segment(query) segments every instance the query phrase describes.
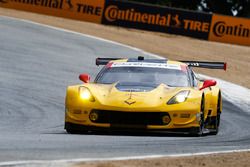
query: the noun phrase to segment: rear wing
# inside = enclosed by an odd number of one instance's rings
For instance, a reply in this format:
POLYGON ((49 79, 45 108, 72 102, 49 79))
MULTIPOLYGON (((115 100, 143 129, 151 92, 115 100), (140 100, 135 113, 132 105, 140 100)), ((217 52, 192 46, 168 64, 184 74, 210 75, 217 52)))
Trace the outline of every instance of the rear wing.
MULTIPOLYGON (((191 67, 205 68, 214 69, 221 69, 226 70, 227 68, 227 63, 223 62, 214 62, 198 61, 187 61, 181 60, 178 62, 182 62, 186 64, 191 67)), ((105 65, 109 63, 109 62, 113 60, 118 60, 123 59, 125 58, 96 58, 96 64, 97 66, 101 65, 105 65)), ((139 61, 144 61, 144 57, 140 56, 136 59, 139 61)), ((151 59, 149 60, 153 60, 155 59, 151 59)), ((147 60, 146 58, 145 62, 147 60)), ((157 60, 159 60, 158 58, 157 60)))
POLYGON ((108 64, 109 61, 123 59, 121 58, 96 58, 96 64, 97 66, 101 65, 105 65, 108 64))
MULTIPOLYGON (((96 64, 97 66, 101 65, 105 65, 109 63, 109 61, 115 60, 126 59, 124 58, 96 58, 96 64)), ((144 57, 142 56, 138 56, 137 60, 142 61, 144 60, 144 57)))
POLYGON ((198 61, 183 61, 181 60, 180 62, 186 63, 188 66, 193 67, 205 68, 214 69, 222 69, 226 71, 227 67, 227 63, 225 62, 214 62, 198 61))

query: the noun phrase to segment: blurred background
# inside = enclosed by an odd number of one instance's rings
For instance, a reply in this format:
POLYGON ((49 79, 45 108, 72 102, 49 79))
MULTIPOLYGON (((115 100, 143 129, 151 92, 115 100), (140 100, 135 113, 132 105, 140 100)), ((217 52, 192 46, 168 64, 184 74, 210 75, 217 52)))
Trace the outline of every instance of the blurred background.
POLYGON ((250 0, 127 0, 130 1, 140 2, 144 3, 153 4, 165 6, 179 8, 192 10, 204 12, 221 14, 239 17, 245 17, 250 18, 250 0))

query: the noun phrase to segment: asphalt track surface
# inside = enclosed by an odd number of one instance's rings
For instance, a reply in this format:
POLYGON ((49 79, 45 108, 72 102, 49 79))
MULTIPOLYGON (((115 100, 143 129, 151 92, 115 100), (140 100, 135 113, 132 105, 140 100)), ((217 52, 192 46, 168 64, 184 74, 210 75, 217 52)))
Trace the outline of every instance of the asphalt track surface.
POLYGON ((78 79, 78 74, 85 72, 93 76, 97 73, 101 67, 95 67, 95 57, 109 57, 113 56, 124 57, 143 55, 142 53, 122 46, 75 34, 56 30, 37 25, 11 19, 0 17, 0 131, 0 162, 6 161, 29 160, 48 160, 82 158, 95 158, 116 157, 171 154, 205 152, 212 151, 246 149, 250 149, 250 114, 224 100, 224 108, 221 125, 221 130, 217 136, 192 137, 175 135, 135 134, 103 134, 71 135, 66 133, 63 128, 64 122, 64 102, 65 92, 67 85, 82 83, 78 79))

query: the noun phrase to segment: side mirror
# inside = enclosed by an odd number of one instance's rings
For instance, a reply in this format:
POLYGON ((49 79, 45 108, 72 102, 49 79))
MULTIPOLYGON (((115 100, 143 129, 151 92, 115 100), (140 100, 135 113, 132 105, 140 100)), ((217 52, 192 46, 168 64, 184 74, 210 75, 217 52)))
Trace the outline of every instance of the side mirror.
POLYGON ((211 86, 214 86, 218 83, 214 80, 205 80, 202 87, 198 90, 201 90, 211 86))
POLYGON ((79 77, 79 79, 85 83, 91 82, 90 81, 90 75, 86 74, 80 74, 79 77))

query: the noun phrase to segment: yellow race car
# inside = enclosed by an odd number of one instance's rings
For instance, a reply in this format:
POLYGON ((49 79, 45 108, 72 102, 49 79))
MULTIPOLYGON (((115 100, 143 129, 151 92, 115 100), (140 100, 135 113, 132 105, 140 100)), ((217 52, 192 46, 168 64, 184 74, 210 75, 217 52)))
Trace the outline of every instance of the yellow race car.
POLYGON ((96 65, 105 65, 95 78, 94 82, 90 82, 90 76, 82 73, 79 77, 84 83, 80 85, 69 86, 66 91, 65 110, 65 128, 68 133, 85 133, 89 131, 103 130, 120 131, 147 131, 176 132, 187 133, 199 136, 205 133, 218 134, 220 122, 220 117, 222 110, 222 100, 221 91, 214 80, 199 80, 193 71, 191 67, 197 67, 217 69, 226 69, 226 63, 222 62, 173 61, 165 59, 144 59, 144 57, 123 59, 105 58, 96 58, 96 65))

